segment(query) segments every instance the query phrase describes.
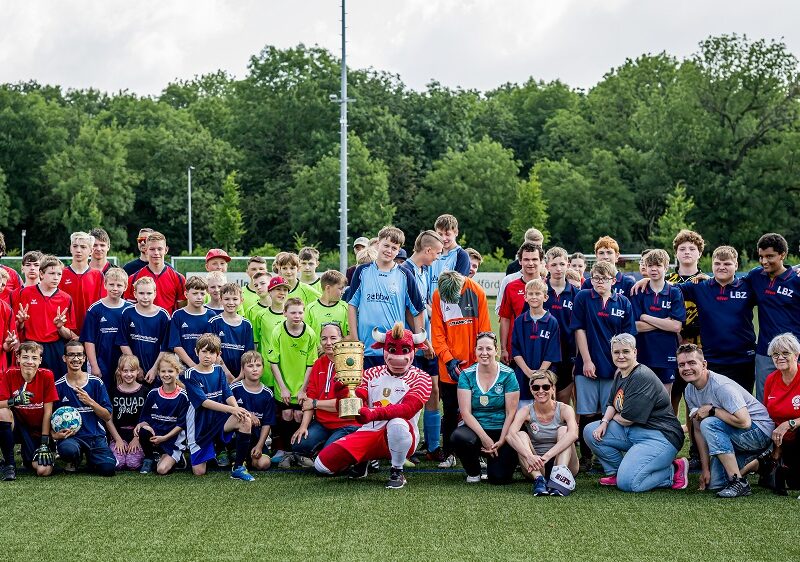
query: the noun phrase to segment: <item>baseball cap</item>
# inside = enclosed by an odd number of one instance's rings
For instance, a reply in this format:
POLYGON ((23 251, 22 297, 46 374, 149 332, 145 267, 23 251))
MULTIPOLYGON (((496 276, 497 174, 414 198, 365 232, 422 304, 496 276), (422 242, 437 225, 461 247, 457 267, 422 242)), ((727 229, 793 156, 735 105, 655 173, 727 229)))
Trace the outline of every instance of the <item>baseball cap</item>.
POLYGON ((279 276, 274 276, 270 279, 268 287, 268 291, 271 291, 276 288, 282 286, 290 290, 290 287, 283 277, 279 276))
POLYGON ((565 465, 558 465, 553 467, 547 487, 559 491, 564 496, 570 495, 568 494, 575 489, 575 480, 570 470, 565 465))
POLYGON ((212 248, 207 253, 205 257, 206 262, 214 258, 223 258, 226 262, 230 262, 231 260, 230 256, 222 249, 212 248))
POLYGON ((359 245, 362 246, 367 247, 369 244, 369 239, 363 236, 361 237, 356 238, 353 244, 354 247, 359 245))
POLYGON ((407 258, 407 254, 406 250, 401 248, 398 252, 398 253, 395 259, 401 259, 406 260, 407 258))

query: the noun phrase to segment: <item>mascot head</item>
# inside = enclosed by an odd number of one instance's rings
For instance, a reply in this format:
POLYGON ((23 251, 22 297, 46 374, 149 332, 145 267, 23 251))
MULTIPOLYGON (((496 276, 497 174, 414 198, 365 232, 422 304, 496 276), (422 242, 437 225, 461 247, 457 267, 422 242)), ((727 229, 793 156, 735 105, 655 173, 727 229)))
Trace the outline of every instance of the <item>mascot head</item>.
POLYGON ((372 333, 375 343, 371 346, 376 349, 384 348, 384 360, 389 373, 396 376, 403 376, 412 365, 416 349, 425 349, 426 347, 424 343, 427 337, 425 332, 414 334, 409 330, 403 328, 402 324, 397 322, 392 329, 384 334, 375 327, 372 333))

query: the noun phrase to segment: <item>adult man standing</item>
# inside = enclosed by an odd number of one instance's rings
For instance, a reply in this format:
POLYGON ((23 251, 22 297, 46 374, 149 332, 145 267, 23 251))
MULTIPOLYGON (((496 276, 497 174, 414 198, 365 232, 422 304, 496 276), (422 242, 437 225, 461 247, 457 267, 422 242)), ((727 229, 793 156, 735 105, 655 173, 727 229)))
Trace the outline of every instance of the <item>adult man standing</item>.
POLYGON ((523 312, 527 305, 525 301, 525 286, 527 282, 540 277, 540 267, 544 258, 544 253, 541 246, 525 241, 520 247, 517 253, 518 260, 522 265, 521 276, 507 284, 502 295, 502 303, 498 311, 500 319, 500 330, 501 362, 508 364, 510 360, 511 342, 511 330, 517 316, 523 312))
POLYGON ((147 238, 149 234, 153 232, 153 229, 144 227, 140 229, 137 238, 137 246, 141 255, 126 264, 122 267, 129 276, 134 274, 148 265, 147 256, 147 238))
POLYGON ((739 385, 723 375, 709 371, 701 348, 694 344, 685 344, 678 347, 677 357, 680 376, 686 381, 685 399, 694 423, 694 432, 701 459, 700 489, 718 490, 717 497, 731 498, 751 495, 751 490, 748 481, 741 471, 746 462, 764 452, 771 444, 771 434, 775 427, 765 407, 739 385))

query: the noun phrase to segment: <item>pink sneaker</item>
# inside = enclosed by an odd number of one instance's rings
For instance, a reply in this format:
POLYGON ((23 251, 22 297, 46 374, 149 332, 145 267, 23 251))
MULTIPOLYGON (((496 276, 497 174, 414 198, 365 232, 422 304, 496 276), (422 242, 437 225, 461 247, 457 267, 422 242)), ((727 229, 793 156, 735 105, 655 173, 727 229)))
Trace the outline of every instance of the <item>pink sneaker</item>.
POLYGON ((674 470, 673 483, 671 488, 677 490, 686 489, 688 485, 688 461, 684 458, 679 458, 673 461, 674 470))
POLYGON ((617 479, 616 474, 612 475, 606 476, 600 478, 599 480, 599 484, 603 486, 616 486, 617 484, 617 479))

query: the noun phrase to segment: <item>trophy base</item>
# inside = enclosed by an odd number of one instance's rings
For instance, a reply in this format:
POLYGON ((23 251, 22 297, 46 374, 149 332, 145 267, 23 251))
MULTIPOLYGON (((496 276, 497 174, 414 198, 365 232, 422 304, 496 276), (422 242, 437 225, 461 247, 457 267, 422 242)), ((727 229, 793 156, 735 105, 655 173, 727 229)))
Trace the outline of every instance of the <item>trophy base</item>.
POLYGON ((338 410, 340 418, 356 418, 359 414, 359 410, 362 406, 362 402, 360 398, 355 397, 353 398, 343 398, 339 400, 339 408, 338 410))

